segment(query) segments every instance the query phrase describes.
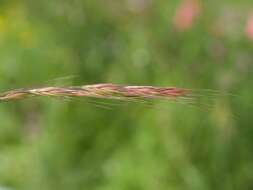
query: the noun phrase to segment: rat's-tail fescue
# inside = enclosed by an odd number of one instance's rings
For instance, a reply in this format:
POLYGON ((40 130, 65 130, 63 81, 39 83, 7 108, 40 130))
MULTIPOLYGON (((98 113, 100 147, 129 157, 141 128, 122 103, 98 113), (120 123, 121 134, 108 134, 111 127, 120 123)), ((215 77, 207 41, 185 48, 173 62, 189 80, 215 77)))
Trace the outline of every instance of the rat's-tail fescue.
POLYGON ((107 83, 105 84, 99 84, 79 86, 61 87, 51 87, 29 88, 25 88, 8 91, 0 94, 0 102, 9 101, 26 98, 26 97, 39 96, 71 98, 78 97, 84 97, 116 100, 138 102, 145 102, 151 100, 174 100, 180 103, 194 105, 199 107, 201 103, 205 107, 210 106, 210 101, 208 104, 208 99, 212 100, 220 94, 218 91, 208 90, 202 90, 198 91, 189 89, 173 87, 167 87, 145 86, 134 86, 120 85, 107 83), (199 99, 204 98, 204 102, 199 99))
POLYGON ((191 91, 187 89, 172 87, 165 87, 143 86, 128 86, 112 84, 96 84, 92 85, 77 86, 65 87, 50 87, 19 89, 5 92, 0 94, 0 101, 9 101, 13 100, 20 99, 31 96, 37 96, 60 97, 90 97, 108 99, 112 99, 125 100, 133 98, 154 99, 174 99, 178 97, 186 97, 191 91))

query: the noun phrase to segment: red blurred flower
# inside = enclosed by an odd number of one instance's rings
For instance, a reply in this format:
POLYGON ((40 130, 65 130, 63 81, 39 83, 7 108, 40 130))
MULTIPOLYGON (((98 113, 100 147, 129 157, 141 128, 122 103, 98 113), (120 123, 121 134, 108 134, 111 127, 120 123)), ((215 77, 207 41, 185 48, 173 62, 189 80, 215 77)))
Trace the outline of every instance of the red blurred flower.
POLYGON ((199 14, 200 10, 200 2, 197 0, 183 0, 179 6, 177 7, 174 19, 174 24, 177 29, 181 31, 187 30, 187 29, 191 27, 196 16, 199 14))
POLYGON ((246 26, 245 33, 246 31, 246 35, 249 39, 253 40, 253 14, 251 14, 248 19, 246 26))

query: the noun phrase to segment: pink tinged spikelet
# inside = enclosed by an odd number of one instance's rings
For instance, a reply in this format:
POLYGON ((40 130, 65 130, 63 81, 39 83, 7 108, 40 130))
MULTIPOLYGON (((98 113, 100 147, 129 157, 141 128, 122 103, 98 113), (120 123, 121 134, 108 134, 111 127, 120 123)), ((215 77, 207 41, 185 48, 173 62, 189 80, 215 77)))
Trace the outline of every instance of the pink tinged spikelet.
MULTIPOLYGON (((19 89, 5 92, 0 94, 0 102, 7 101, 11 101, 28 97, 33 96, 61 97, 65 98, 84 97, 104 99, 108 99, 124 101, 131 102, 140 102, 147 103, 153 100, 175 100, 179 103, 191 105, 196 105, 203 104, 199 101, 201 101, 202 97, 209 99, 211 98, 211 100, 219 94, 219 92, 210 90, 206 91, 202 90, 193 90, 181 88, 173 87, 167 87, 145 86, 131 86, 112 84, 109 83, 105 84, 99 84, 79 86, 61 87, 48 87, 25 89, 19 89)), ((203 102, 205 106, 209 106, 207 102, 203 102)))
POLYGON ((172 87, 161 87, 143 86, 128 86, 130 87, 126 87, 127 90, 126 95, 129 96, 139 96, 149 98, 167 97, 171 97, 182 96, 187 91, 179 89, 172 87))
POLYGON ((251 40, 253 40, 253 12, 248 18, 246 25, 245 32, 247 37, 251 40))
POLYGON ((91 97, 109 99, 113 99, 128 100, 132 98, 142 98, 149 99, 170 98, 185 97, 189 92, 189 90, 176 88, 177 87, 165 87, 143 86, 128 86, 113 84, 96 84, 94 85, 86 85, 78 87, 48 87, 29 89, 20 89, 7 92, 0 94, 0 101, 14 100, 26 97, 30 95, 35 96, 63 97, 91 97))

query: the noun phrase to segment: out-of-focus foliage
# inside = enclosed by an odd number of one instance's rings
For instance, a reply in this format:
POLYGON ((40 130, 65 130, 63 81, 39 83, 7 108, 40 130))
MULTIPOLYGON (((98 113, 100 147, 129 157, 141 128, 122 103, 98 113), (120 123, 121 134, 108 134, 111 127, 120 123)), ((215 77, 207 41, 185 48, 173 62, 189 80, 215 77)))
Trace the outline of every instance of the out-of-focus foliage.
POLYGON ((253 65, 252 14, 253 0, 196 1, 192 0, 173 1, 153 0, 109 0, 105 1, 83 0, 31 0, 17 1, 0 1, 0 85, 1 91, 22 87, 29 87, 41 85, 77 85, 106 82, 139 85, 180 86, 188 88, 215 89, 232 93, 236 96, 217 96, 210 108, 200 109, 185 105, 162 102, 150 107, 141 103, 132 103, 127 106, 106 101, 100 102, 88 99, 76 99, 72 100, 39 98, 0 104, 0 189, 32 189, 51 190, 56 189, 137 190, 141 189, 178 190, 184 189, 193 190, 210 190, 253 189, 253 183, 253 97, 253 65), (78 76, 67 80, 51 80, 57 77, 78 76), (111 107, 105 110, 102 106, 111 107))

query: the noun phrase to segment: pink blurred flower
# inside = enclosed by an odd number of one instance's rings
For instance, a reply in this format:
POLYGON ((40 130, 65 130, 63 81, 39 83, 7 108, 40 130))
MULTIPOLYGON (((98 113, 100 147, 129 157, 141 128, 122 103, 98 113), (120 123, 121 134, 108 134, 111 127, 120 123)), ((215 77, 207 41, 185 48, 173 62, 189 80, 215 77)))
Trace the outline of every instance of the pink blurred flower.
POLYGON ((197 0, 182 0, 181 4, 177 7, 174 19, 174 24, 177 29, 181 31, 183 31, 189 29, 193 24, 195 17, 199 14, 200 10, 200 2, 197 0))
POLYGON ((253 14, 251 14, 248 19, 246 26, 245 33, 246 31, 246 35, 249 39, 253 40, 253 14))

